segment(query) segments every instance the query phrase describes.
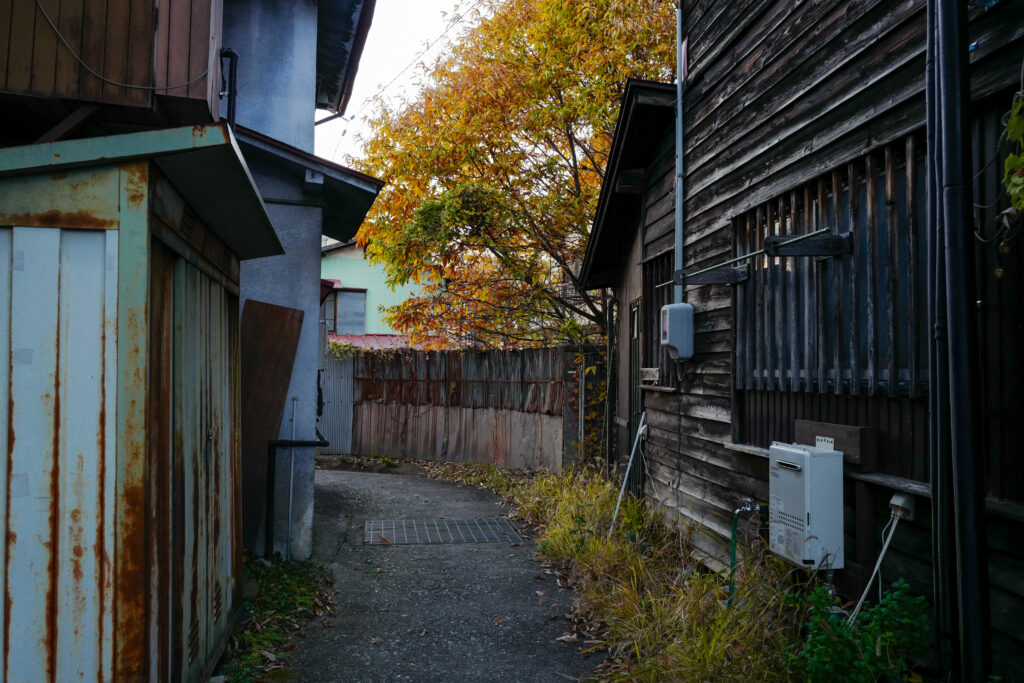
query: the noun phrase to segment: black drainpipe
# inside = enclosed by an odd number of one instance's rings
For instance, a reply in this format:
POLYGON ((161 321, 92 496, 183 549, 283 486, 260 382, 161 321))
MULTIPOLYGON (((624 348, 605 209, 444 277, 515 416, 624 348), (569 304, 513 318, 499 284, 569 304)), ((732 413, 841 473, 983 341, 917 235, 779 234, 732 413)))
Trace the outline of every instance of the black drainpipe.
POLYGON ((971 212, 969 103, 967 19, 965 2, 939 1, 934 9, 937 32, 935 43, 937 101, 940 124, 935 141, 940 149, 941 166, 937 168, 941 185, 941 232, 944 268, 936 268, 936 275, 945 276, 947 349, 945 378, 948 384, 949 459, 953 493, 953 516, 956 544, 956 593, 958 621, 959 678, 964 681, 984 681, 990 669, 987 545, 986 541, 981 473, 976 458, 979 453, 976 423, 976 367, 977 351, 974 299, 974 279, 968 276, 973 244, 969 238, 973 224, 971 212))
POLYGON ((316 428, 317 440, 300 440, 280 439, 268 441, 268 467, 266 493, 265 536, 264 557, 269 559, 273 556, 274 496, 276 469, 276 450, 281 447, 312 447, 323 448, 331 445, 316 428))
POLYGON ((927 4, 927 50, 926 54, 927 190, 928 283, 927 292, 929 343, 929 479, 931 485, 933 600, 935 612, 935 648, 940 671, 959 670, 956 644, 957 616, 953 607, 956 603, 955 538, 952 511, 953 492, 951 486, 949 440, 949 397, 946 373, 948 360, 946 314, 944 245, 941 230, 943 224, 940 182, 941 148, 938 143, 940 115, 938 98, 936 41, 937 31, 935 1, 927 4))
POLYGON ((234 131, 235 125, 237 90, 237 75, 238 53, 232 49, 228 48, 221 48, 220 55, 223 63, 224 58, 228 59, 228 70, 227 85, 221 92, 222 97, 226 94, 228 99, 227 110, 227 120, 230 127, 234 131))

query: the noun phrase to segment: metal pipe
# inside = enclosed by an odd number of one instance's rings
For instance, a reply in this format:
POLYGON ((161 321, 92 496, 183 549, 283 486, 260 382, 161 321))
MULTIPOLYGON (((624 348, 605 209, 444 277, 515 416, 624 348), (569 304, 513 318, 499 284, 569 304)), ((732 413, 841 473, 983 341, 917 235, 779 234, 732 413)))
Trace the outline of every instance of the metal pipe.
POLYGON ((585 415, 586 393, 586 356, 584 352, 581 362, 581 370, 578 377, 579 389, 579 396, 577 404, 578 408, 578 436, 580 444, 579 449, 579 458, 582 463, 585 457, 585 415))
MULTIPOLYGON (((685 46, 683 42, 683 13, 682 0, 679 0, 676 9, 676 57, 676 105, 675 128, 675 162, 674 233, 674 258, 675 270, 680 271, 684 268, 684 187, 685 171, 684 167, 683 110, 685 87, 685 46)), ((674 286, 674 303, 683 303, 683 284, 674 286)))
MULTIPOLYGON (((750 259, 754 257, 765 253, 766 249, 760 249, 690 273, 683 273, 681 276, 685 278, 691 277, 750 259)), ((773 247, 774 250, 800 242, 827 232, 831 232, 832 227, 825 227, 823 228, 794 238, 780 243, 773 247)), ((655 288, 671 285, 674 281, 657 284, 655 288)))
MULTIPOLYGON (((286 532, 286 559, 291 560, 291 534, 293 507, 294 465, 294 446, 289 448, 289 481, 287 523, 286 532)), ((291 399, 292 403, 291 432, 291 441, 295 441, 295 408, 298 397, 294 396, 291 399)))
POLYGON ((323 437, 319 430, 315 429, 318 440, 298 440, 280 439, 268 441, 268 471, 266 491, 266 506, 264 556, 270 558, 273 554, 273 541, 274 503, 275 497, 274 493, 276 474, 276 465, 275 454, 277 449, 281 447, 311 447, 322 448, 330 446, 330 442, 323 437))
POLYGON ((228 80, 229 84, 227 88, 228 103, 227 108, 227 121, 233 132, 235 128, 236 107, 238 82, 237 75, 238 53, 232 49, 228 48, 222 48, 220 52, 220 57, 228 59, 228 80))
POLYGON ((946 332, 944 266, 941 230, 942 218, 939 184, 941 151, 938 141, 939 134, 938 86, 936 76, 936 0, 929 0, 927 7, 926 55, 927 211, 926 217, 928 249, 927 253, 928 311, 929 344, 928 348, 929 406, 929 479, 931 488, 933 600, 936 613, 935 647, 940 671, 957 670, 953 635, 956 630, 950 608, 956 591, 951 581, 950 562, 951 536, 949 530, 951 494, 949 489, 948 408, 948 385, 945 378, 946 348, 946 332))
POLYGON ((626 488, 629 484, 629 476, 641 439, 647 434, 646 417, 646 410, 641 415, 627 467, 623 478, 623 482, 614 512, 608 534, 609 539, 611 537, 616 524, 617 518, 626 488))
POLYGON ((984 520, 982 485, 975 456, 977 450, 975 361, 977 357, 974 317, 970 302, 974 281, 967 275, 974 240, 964 238, 971 231, 970 145, 968 120, 970 87, 967 79, 968 49, 966 8, 962 2, 938 2, 936 10, 938 72, 941 149, 942 228, 945 265, 946 307, 947 317, 950 445, 956 545, 958 626, 959 630, 959 672, 961 680, 985 680, 990 668, 987 550, 984 520))
POLYGON ((606 366, 605 403, 605 447, 604 452, 607 473, 610 477, 613 470, 613 461, 612 451, 617 448, 617 443, 613 443, 614 428, 613 419, 617 405, 617 389, 614 370, 617 366, 615 357, 617 336, 616 321, 616 313, 617 299, 613 296, 607 301, 606 312, 607 319, 606 326, 606 355, 605 362, 606 366))

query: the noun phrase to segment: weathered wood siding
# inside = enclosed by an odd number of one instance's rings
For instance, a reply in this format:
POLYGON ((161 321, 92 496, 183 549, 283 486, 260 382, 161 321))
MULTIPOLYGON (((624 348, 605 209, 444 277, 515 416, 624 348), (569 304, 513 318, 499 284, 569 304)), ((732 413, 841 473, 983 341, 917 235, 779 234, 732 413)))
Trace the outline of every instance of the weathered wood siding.
MULTIPOLYGON (((770 212, 781 197, 821 178, 825 197, 831 182, 869 152, 875 154, 884 186, 886 148, 902 150, 912 133, 924 140, 925 0, 821 2, 696 0, 685 3, 689 71, 685 97, 685 217, 684 259, 687 268, 707 267, 744 251, 735 241, 734 220, 761 208, 770 212)), ((836 365, 835 353, 814 361, 814 386, 780 387, 773 379, 735 391, 733 359, 735 347, 734 298, 745 295, 727 284, 686 287, 686 300, 696 306, 696 356, 686 367, 677 392, 645 390, 644 403, 650 425, 648 497, 659 503, 667 518, 693 521, 727 539, 732 513, 744 497, 767 500, 767 462, 763 452, 739 444, 766 445, 772 439, 792 439, 792 420, 802 417, 854 424, 872 423, 879 429, 881 470, 894 476, 847 480, 848 589, 862 581, 858 565, 876 557, 893 487, 915 486, 926 479, 927 425, 922 391, 895 390, 892 399, 879 383, 877 397, 838 395, 827 374, 851 371, 836 365), (767 418, 734 431, 740 410, 767 418), (890 462, 883 461, 892 448, 899 455, 890 462)), ((1024 7, 1010 2, 993 11, 971 10, 971 95, 979 105, 976 117, 995 120, 1009 104, 1009 99, 985 100, 1017 87, 1024 49, 1024 7)), ((1000 672, 1010 672, 1014 653, 1024 646, 1024 585, 1019 580, 1024 554, 1010 539, 1021 532, 1021 507, 990 499, 989 514, 993 641, 1000 672)), ((999 378, 1000 366, 1021 368, 1008 340, 1019 339, 1023 321, 1004 312, 1018 300, 1020 288, 991 280, 980 283, 982 296, 992 299, 992 313, 983 315, 986 385, 1000 395, 987 400, 988 412, 1000 427, 987 429, 988 443, 1007 443, 1008 408, 1020 397, 1020 386, 999 378)), ((649 166, 643 217, 643 258, 650 258, 673 246, 671 130, 661 153, 649 166)), ((927 498, 919 494, 917 520, 903 528, 882 569, 886 580, 905 575, 922 594, 931 592, 930 544, 927 498)), ((988 458, 989 495, 1004 498, 1019 495, 1020 463, 1007 452, 988 458)), ((981 144, 975 170, 984 167, 996 150, 992 126, 974 131, 981 144)), ((984 270, 1021 262, 990 250, 979 256, 979 279, 984 270)), ((702 533, 693 535, 713 556, 725 548, 702 533)), ((991 188, 978 203, 991 204, 1001 170, 989 171, 991 188)), ((882 202, 876 209, 883 213, 902 209, 882 202)), ((765 318, 763 335, 780 321, 765 318)), ((979 225, 990 226, 991 214, 979 215, 979 225)), ((908 322, 890 316, 886 326, 908 322)))
POLYGON ((40 2, 72 50, 63 44, 32 0, 0 0, 0 91, 106 104, 148 108, 154 104, 154 96, 200 100, 212 119, 219 110, 220 67, 221 0, 46 0, 40 2), (154 90, 118 86, 90 74, 72 54, 73 49, 87 66, 110 81, 158 88, 154 90), (186 87, 162 89, 188 82, 208 71, 207 76, 186 87))
POLYGON ((440 351, 361 352, 354 357, 354 391, 352 453, 363 455, 379 454, 436 461, 485 462, 516 468, 544 468, 556 471, 571 463, 579 452, 578 435, 579 408, 574 398, 581 366, 574 364, 574 353, 564 348, 509 351, 440 351))

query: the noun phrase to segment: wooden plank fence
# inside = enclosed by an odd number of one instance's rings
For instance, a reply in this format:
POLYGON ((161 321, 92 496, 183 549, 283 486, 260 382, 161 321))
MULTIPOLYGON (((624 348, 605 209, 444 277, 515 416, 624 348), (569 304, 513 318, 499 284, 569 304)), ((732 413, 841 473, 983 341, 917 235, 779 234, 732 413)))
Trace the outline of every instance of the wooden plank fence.
POLYGON ((595 421, 604 415, 591 404, 604 398, 594 387, 594 377, 603 377, 603 371, 586 374, 583 368, 596 362, 594 349, 580 351, 562 347, 530 350, 361 352, 346 360, 332 358, 330 364, 350 363, 353 386, 351 453, 361 455, 381 455, 437 461, 467 461, 492 462, 508 467, 558 470, 578 460, 583 451, 581 433, 601 429, 595 421), (581 391, 586 397, 583 402, 586 419, 580 420, 581 391))

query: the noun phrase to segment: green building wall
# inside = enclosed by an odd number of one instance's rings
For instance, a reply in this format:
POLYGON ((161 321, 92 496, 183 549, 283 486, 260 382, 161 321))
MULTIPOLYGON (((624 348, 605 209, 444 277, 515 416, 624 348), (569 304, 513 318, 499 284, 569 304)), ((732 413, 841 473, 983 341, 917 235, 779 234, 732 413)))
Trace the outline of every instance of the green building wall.
POLYGON ((372 265, 363 256, 363 249, 353 243, 322 253, 321 264, 321 277, 325 279, 338 280, 342 288, 366 289, 366 334, 398 334, 384 322, 384 315, 380 309, 398 304, 412 296, 416 296, 420 290, 419 285, 407 285, 394 291, 386 284, 386 274, 383 265, 372 265))

